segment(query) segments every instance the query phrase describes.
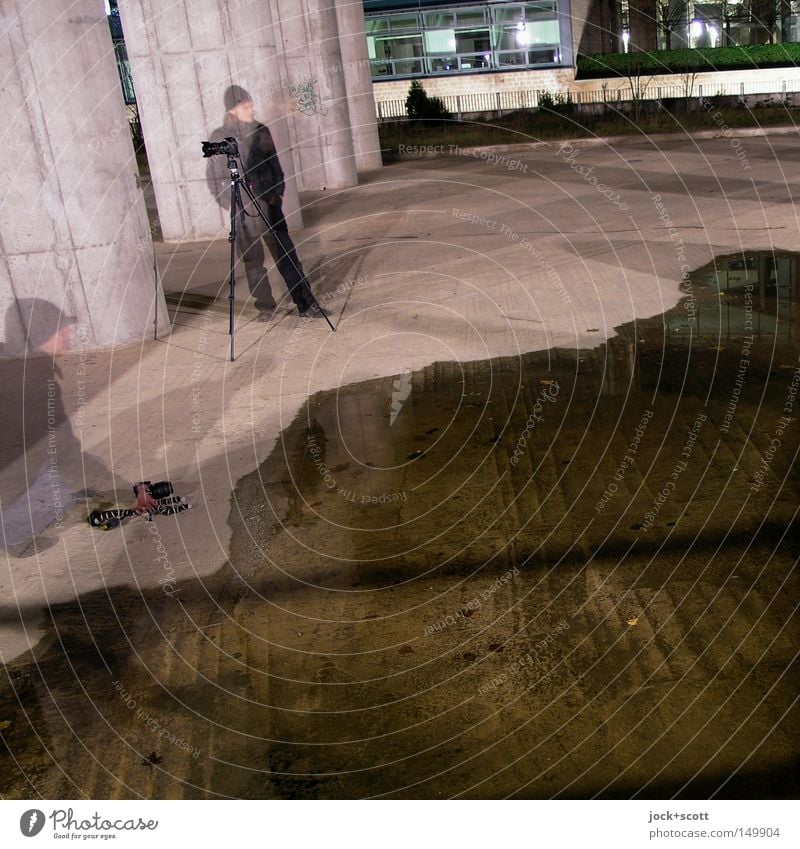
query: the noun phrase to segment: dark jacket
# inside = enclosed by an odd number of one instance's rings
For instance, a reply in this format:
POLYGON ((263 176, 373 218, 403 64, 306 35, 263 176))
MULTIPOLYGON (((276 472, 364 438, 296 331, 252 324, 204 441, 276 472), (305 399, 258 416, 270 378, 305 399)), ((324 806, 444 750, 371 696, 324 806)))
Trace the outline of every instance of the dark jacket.
MULTIPOLYGON (((230 136, 237 140, 241 164, 243 169, 242 175, 248 183, 259 202, 273 204, 281 201, 285 190, 285 179, 271 133, 266 126, 258 122, 243 124, 226 114, 224 125, 212 132, 210 140, 219 141, 230 136)), ((207 176, 211 192, 224 209, 230 209, 230 177, 225 156, 215 156, 208 159, 207 176)), ((249 204, 245 202, 245 209, 249 204)))

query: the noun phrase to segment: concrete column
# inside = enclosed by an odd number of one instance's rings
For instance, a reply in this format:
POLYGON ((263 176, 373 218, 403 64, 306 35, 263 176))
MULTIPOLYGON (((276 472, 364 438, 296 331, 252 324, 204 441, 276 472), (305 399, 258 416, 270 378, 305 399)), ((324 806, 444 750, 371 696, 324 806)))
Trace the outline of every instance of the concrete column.
POLYGON ((276 25, 280 35, 280 45, 285 68, 291 131, 297 169, 297 178, 300 189, 333 189, 357 185, 357 175, 336 13, 332 0, 270 0, 276 25))
POLYGON ((649 52, 657 49, 657 17, 656 0, 629 0, 630 52, 649 52))
POLYGON ((4 0, 0 5, 0 111, 4 122, 0 137, 4 162, 0 187, 0 330, 2 354, 19 356, 27 351, 22 316, 16 314, 16 301, 33 298, 49 301, 78 323, 71 347, 89 350, 136 342, 153 334, 154 306, 158 304, 162 333, 170 329, 162 293, 154 286, 153 253, 143 196, 137 182, 137 170, 103 0, 74 0, 66 5, 60 0, 4 0))
POLYGON ((285 95, 270 5, 266 0, 136 0, 127 0, 119 6, 151 170, 162 233, 166 242, 216 238, 227 232, 229 220, 213 198, 207 181, 206 162, 201 155, 201 141, 222 124, 224 116, 224 92, 232 83, 243 87, 252 95, 257 119, 270 127, 287 180, 284 208, 290 228, 302 228, 296 185, 292 177, 295 171, 285 115, 285 95))
POLYGON ((359 172, 382 168, 382 163, 370 63, 366 39, 363 0, 335 0, 340 44, 356 167, 359 172))

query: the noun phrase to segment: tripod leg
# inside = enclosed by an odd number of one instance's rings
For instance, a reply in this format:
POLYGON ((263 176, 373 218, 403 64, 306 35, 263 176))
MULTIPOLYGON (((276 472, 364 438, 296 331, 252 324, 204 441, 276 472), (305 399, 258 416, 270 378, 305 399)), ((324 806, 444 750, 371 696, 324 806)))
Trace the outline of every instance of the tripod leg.
POLYGON ((280 249, 285 257, 289 262, 300 279, 301 283, 304 287, 304 293, 310 297, 314 305, 324 317, 332 332, 336 332, 336 328, 332 323, 326 312, 322 308, 314 295, 302 269, 299 268, 291 250, 287 250, 276 233, 275 229, 268 219, 247 183, 240 178, 238 181, 241 185, 249 198, 268 231, 275 239, 280 249))
POLYGON ((234 315, 236 246, 237 228, 237 220, 239 205, 238 177, 231 177, 231 210, 229 239, 230 247, 229 307, 230 360, 235 362, 235 320, 234 315))

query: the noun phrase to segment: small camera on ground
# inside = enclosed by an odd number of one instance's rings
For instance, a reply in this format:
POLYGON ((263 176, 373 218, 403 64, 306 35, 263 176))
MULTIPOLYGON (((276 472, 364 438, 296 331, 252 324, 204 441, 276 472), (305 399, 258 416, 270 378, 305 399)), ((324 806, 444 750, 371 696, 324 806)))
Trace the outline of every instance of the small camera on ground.
POLYGON ((146 494, 157 501, 172 495, 174 491, 173 484, 169 481, 160 481, 153 484, 149 481, 142 481, 133 485, 134 494, 138 497, 142 494, 146 494))

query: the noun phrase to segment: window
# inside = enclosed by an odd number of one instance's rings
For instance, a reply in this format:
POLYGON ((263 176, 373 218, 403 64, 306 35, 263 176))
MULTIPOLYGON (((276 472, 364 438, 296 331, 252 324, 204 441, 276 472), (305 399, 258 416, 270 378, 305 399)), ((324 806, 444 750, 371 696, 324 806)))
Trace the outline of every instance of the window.
POLYGON ((373 78, 387 78, 420 74, 448 74, 505 68, 522 68, 539 65, 559 64, 561 60, 561 43, 557 0, 539 0, 539 2, 487 3, 459 8, 429 9, 418 13, 404 12, 366 16, 366 31, 373 78))
POLYGON ((416 14, 410 15, 405 14, 403 15, 392 15, 390 18, 392 31, 396 31, 406 29, 419 29, 419 22, 416 14))
POLYGON ((555 20, 546 20, 527 24, 528 44, 556 44, 560 43, 559 21, 555 20))
POLYGON ((428 54, 449 53, 456 51, 456 42, 455 31, 452 29, 442 29, 444 30, 427 31, 424 33, 425 43, 425 48, 428 54))
POLYGON ((429 66, 432 73, 454 72, 460 69, 459 64, 459 57, 455 55, 448 56, 429 59, 429 66))
POLYGON ((523 51, 519 51, 515 52, 508 52, 498 53, 498 67, 521 67, 527 65, 527 53, 523 51))
POLYGON ((486 23, 488 9, 480 8, 476 10, 465 10, 457 12, 457 22, 459 27, 464 26, 465 27, 479 25, 486 23))
POLYGON ((421 33, 412 35, 383 37, 375 40, 375 46, 376 58, 393 59, 402 59, 423 57, 422 40, 421 33))
POLYGON ((524 7, 515 4, 513 5, 506 5, 493 7, 493 18, 496 23, 516 23, 525 20, 524 7))
POLYGON ((424 24, 427 29, 430 29, 442 27, 453 27, 455 22, 455 13, 451 12, 434 12, 424 14, 424 24))
POLYGON ((549 19, 557 20, 557 4, 553 2, 543 2, 539 3, 530 3, 526 5, 525 16, 527 21, 535 21, 549 19))
POLYGON ((522 47, 527 46, 527 35, 524 31, 524 24, 522 30, 516 26, 506 27, 493 27, 494 41, 495 50, 518 50, 522 47))
POLYGON ((533 65, 554 64, 560 64, 561 59, 560 54, 560 48, 556 47, 552 47, 544 50, 533 50, 528 52, 529 60, 529 64, 533 65))
POLYGON ((456 42, 456 48, 458 53, 485 53, 491 49, 490 42, 490 33, 488 27, 480 30, 458 30, 455 32, 456 42))
POLYGON ((380 33, 388 32, 389 27, 389 21, 385 18, 367 18, 365 30, 368 36, 380 33))

